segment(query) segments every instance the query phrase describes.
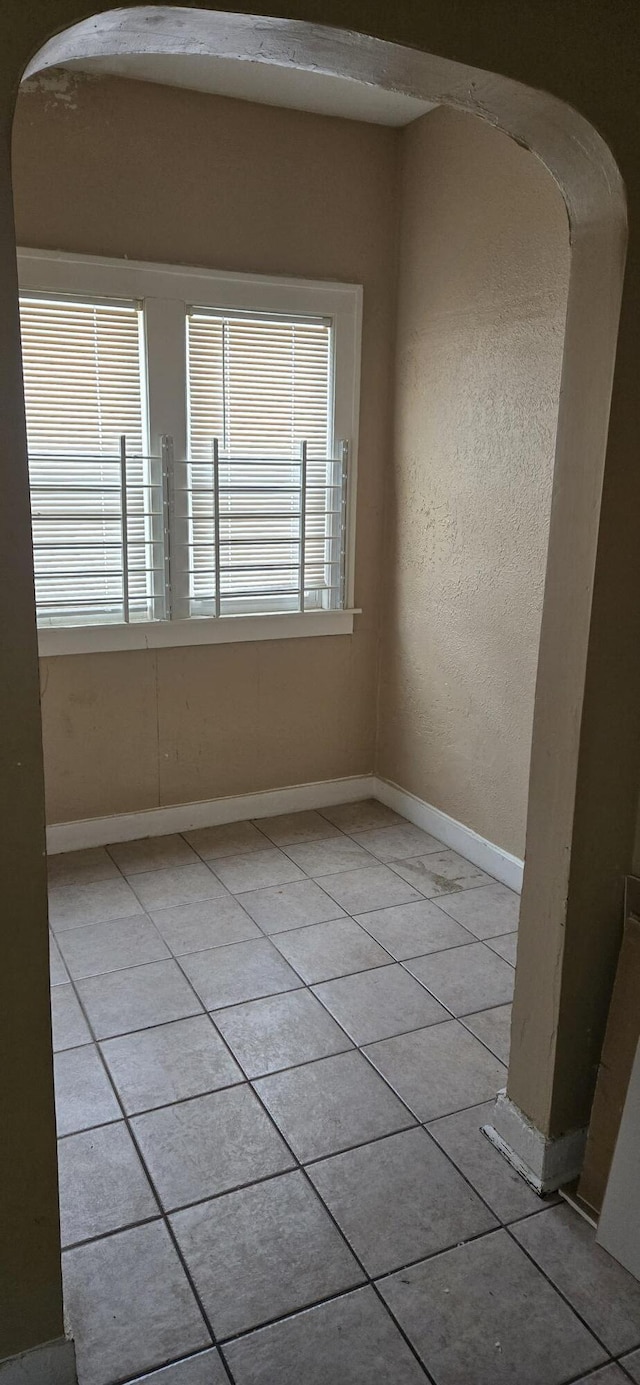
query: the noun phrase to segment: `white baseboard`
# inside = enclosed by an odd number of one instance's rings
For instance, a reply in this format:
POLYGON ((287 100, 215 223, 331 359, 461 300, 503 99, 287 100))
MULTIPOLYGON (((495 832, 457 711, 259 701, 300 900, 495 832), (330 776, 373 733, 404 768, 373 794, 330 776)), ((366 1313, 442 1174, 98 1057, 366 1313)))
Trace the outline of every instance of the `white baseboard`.
POLYGON ((175 805, 132 813, 54 824, 47 827, 47 849, 50 854, 171 833, 308 809, 317 809, 370 797, 378 799, 512 889, 519 892, 522 884, 523 862, 434 807, 394 784, 373 775, 322 781, 255 793, 175 805))
POLYGON ((540 1195, 554 1191, 575 1179, 581 1172, 586 1144, 587 1129, 574 1130, 555 1139, 545 1136, 508 1097, 505 1090, 498 1094, 491 1122, 482 1128, 484 1133, 511 1165, 529 1184, 540 1195))
POLYGON ((54 824, 47 827, 47 851, 51 854, 153 836, 185 831, 237 821, 345 803, 376 795, 376 781, 372 775, 368 775, 300 785, 256 793, 176 805, 120 815, 54 824))
POLYGON ((478 834, 473 830, 391 782, 376 778, 373 795, 388 806, 457 852, 502 883, 517 892, 521 893, 524 865, 523 861, 478 834))
POLYGON ((61 1338, 41 1345, 0 1362, 0 1385, 77 1385, 77 1379, 74 1343, 70 1338, 61 1338))

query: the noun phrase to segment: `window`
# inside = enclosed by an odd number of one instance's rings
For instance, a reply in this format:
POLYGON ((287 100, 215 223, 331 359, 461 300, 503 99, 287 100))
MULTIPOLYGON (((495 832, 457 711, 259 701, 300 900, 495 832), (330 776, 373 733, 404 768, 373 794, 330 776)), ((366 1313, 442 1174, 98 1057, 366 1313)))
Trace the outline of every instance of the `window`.
POLYGON ((147 488, 149 462, 144 456, 146 431, 143 400, 142 308, 136 303, 83 302, 23 295, 20 306, 31 501, 36 603, 39 625, 46 627, 154 618, 149 599, 152 575, 147 488))
POLYGON ((21 317, 37 612, 43 653, 345 631, 353 621, 351 581, 360 308, 358 287, 260 278, 21 251, 21 317))

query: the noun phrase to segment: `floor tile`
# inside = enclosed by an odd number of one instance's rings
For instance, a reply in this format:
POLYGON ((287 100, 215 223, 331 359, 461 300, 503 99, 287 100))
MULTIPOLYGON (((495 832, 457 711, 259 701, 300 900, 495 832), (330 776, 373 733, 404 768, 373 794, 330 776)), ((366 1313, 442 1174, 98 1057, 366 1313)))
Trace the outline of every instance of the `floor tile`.
POLYGON ((375 940, 350 918, 342 918, 334 921, 308 926, 273 936, 274 944, 307 983, 319 982, 369 968, 387 965, 391 959, 375 940))
POLYGON ((448 1019, 448 1014, 400 965, 394 964, 331 980, 313 987, 314 992, 358 1045, 362 1045, 448 1019))
POLYGON ((515 967, 516 963, 518 936, 516 932, 486 940, 486 945, 508 962, 515 967))
POLYGON ((238 1191, 174 1215, 170 1220, 217 1339, 242 1332, 363 1282, 362 1271, 303 1174, 295 1172, 238 1191))
POLYGON ((358 1052, 349 1052, 258 1080, 254 1086, 301 1162, 319 1158, 412 1125, 411 1115, 358 1052))
POLYGON ((210 1010, 301 987, 301 980, 285 961, 278 950, 269 940, 263 938, 184 956, 181 963, 206 1008, 210 1010))
POLYGON ((117 879, 107 879, 91 883, 72 885, 55 885, 49 889, 49 918, 51 926, 55 932, 119 918, 130 917, 143 912, 141 904, 126 881, 119 874, 117 879))
POLYGON ((491 878, 454 851, 444 850, 395 863, 392 868, 406 881, 417 888, 423 895, 429 898, 467 890, 489 882, 491 878))
POLYGON ((58 1158, 62 1242, 64 1246, 108 1233, 159 1215, 159 1208, 125 1123, 118 1122, 69 1136, 58 1142, 58 1158))
POLYGON ((69 976, 56 941, 50 934, 49 945, 50 967, 50 986, 54 987, 62 984, 66 984, 69 980, 69 976))
POLYGON ((423 1129, 417 1127, 309 1166, 309 1176, 369 1274, 375 1277, 496 1227, 496 1220, 423 1129))
POLYGON ((119 1233, 66 1252, 63 1257, 65 1304, 75 1341, 81 1385, 103 1385, 135 1375, 210 1344, 210 1338, 165 1225, 159 1222, 119 1233))
POLYGON ((193 830, 184 834, 187 841, 204 860, 212 860, 254 851, 264 850, 266 846, 264 835, 249 821, 237 822, 193 830))
POLYGON ((516 1238, 604 1343, 611 1353, 617 1355, 640 1346, 640 1284, 595 1242, 595 1233, 585 1220, 571 1208, 565 1205, 556 1207, 516 1224, 512 1229, 516 1238))
POLYGON ((505 1084, 507 1070, 473 1037, 455 1020, 367 1046, 366 1054, 422 1122, 492 1099, 505 1084))
POLYGON ((76 985, 97 1038, 104 1039, 199 1013, 200 1007, 191 987, 174 961, 161 961, 81 980, 76 985))
POLYGON ((218 877, 231 892, 237 894, 283 884, 303 878, 303 873, 286 854, 277 848, 274 847, 241 855, 231 856, 215 861, 213 866, 218 877))
POLYGON ((228 1385, 228 1377, 216 1349, 214 1348, 168 1366, 160 1370, 136 1379, 131 1385, 228 1385))
POLYGON ((224 1350, 237 1385, 315 1385, 425 1385, 425 1377, 418 1363, 372 1289, 367 1287, 297 1315, 228 1344, 224 1350))
POLYGON ((456 1016, 469 1014, 485 1008, 509 1003, 512 999, 514 983, 514 970, 481 942, 474 942, 467 945, 413 959, 406 963, 407 970, 427 987, 432 994, 456 1016))
POLYGON ((249 1078, 255 1077, 344 1051, 351 1047, 351 1041, 308 990, 296 990, 285 994, 254 1000, 238 1006, 234 1006, 212 1013, 216 1024, 249 1078))
POLYGON ((628 1385, 628 1378, 618 1366, 614 1363, 610 1363, 586 1377, 582 1377, 579 1381, 573 1383, 575 1385, 628 1385))
POLYGON ((283 814, 254 820, 256 825, 275 845, 282 847, 298 843, 339 836, 339 830, 318 812, 311 810, 283 814))
POLYGON ((443 850, 443 844, 434 837, 410 823, 399 826, 377 828, 352 833, 353 839, 377 858, 384 863, 443 850))
POLYGON ((98 975, 148 962, 163 960, 171 957, 169 951, 153 924, 143 916, 91 925, 83 928, 69 930, 59 935, 59 946, 70 974, 73 978, 78 979, 98 975))
POLYGON ((232 895, 226 893, 207 900, 163 910, 154 910, 151 916, 156 926, 172 953, 176 956, 260 937, 260 931, 243 907, 232 895))
POLYGON ((271 934, 326 921, 344 916, 344 911, 314 880, 304 880, 244 894, 242 898, 243 906, 264 932, 271 934))
POLYGON ((145 908, 150 911, 190 904, 217 896, 224 893, 219 880, 204 862, 199 861, 195 864, 159 869, 131 876, 132 886, 145 908))
POLYGON ((294 1160, 249 1086, 231 1088, 132 1118, 132 1125, 160 1199, 165 1209, 174 1209, 291 1168, 294 1160))
POLYGON ((419 900, 420 896, 417 890, 399 878, 390 867, 382 865, 368 868, 341 872, 342 873, 322 878, 323 888, 349 912, 353 914, 394 905, 400 905, 419 900))
POLYGON ((516 931, 518 926, 520 897, 505 886, 496 882, 492 882, 468 892, 448 895, 437 902, 443 910, 481 940, 516 931))
POLYGON ((108 852, 124 875, 129 876, 164 868, 169 868, 197 863, 199 859, 197 855, 180 834, 153 836, 109 845, 108 852))
POLYGON ((355 919, 392 954, 395 959, 400 960, 467 944, 473 941, 473 935, 445 915, 436 904, 426 900, 357 914, 355 919))
POLYGON ((373 866, 376 862, 373 857, 349 838, 340 835, 328 839, 294 845, 287 848, 287 855, 311 877, 320 877, 357 867, 373 866))
POLYGON ((605 1361, 606 1353, 505 1231, 500 1230, 457 1247, 380 1282, 379 1289, 438 1385, 516 1385, 558 1385, 605 1361))
POLYGON ((350 803, 337 805, 320 810, 323 816, 346 833, 396 825, 407 826, 406 820, 378 800, 370 798, 350 803))
POLYGON ((621 1364, 625 1369, 632 1379, 640 1384, 640 1350, 625 1356, 621 1359, 621 1364))
POLYGON ((70 852, 48 855, 47 860, 48 879, 50 886, 60 886, 92 883, 111 878, 120 879, 120 873, 104 847, 95 847, 70 852))
POLYGON ((450 1158, 503 1222, 508 1222, 544 1209, 549 1204, 534 1193, 483 1134, 481 1127, 492 1121, 495 1104, 491 1101, 439 1119, 427 1126, 430 1132, 450 1158))
POLYGON ((512 1007, 510 1004, 484 1010, 479 1013, 465 1016, 464 1021, 465 1026, 502 1062, 507 1066, 509 1061, 512 1007))
POLYGON ((102 1063, 95 1048, 91 1045, 58 1053, 54 1058, 54 1068, 57 1128, 58 1136, 62 1136, 121 1118, 121 1111, 102 1063))
POLYGON ((243 1075, 207 1016, 199 1015, 106 1041, 100 1046, 125 1110, 129 1114, 140 1112, 203 1094, 243 1080, 243 1075))
POLYGON ((67 983, 54 987, 51 992, 51 1009, 54 1053, 92 1042, 92 1036, 71 984, 67 983))

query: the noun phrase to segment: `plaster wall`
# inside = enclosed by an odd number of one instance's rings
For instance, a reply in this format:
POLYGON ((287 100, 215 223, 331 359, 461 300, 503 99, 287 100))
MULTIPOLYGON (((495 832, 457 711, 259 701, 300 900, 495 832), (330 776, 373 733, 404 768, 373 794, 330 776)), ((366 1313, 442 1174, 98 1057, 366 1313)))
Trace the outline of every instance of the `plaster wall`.
POLYGON ((25 83, 18 99, 13 141, 15 212, 18 243, 34 247, 225 269, 364 283, 364 304, 355 601, 363 610, 353 635, 49 658, 41 660, 41 690, 48 822, 75 820, 369 772, 374 764, 376 658, 379 612, 383 471, 390 456, 398 132, 382 127, 265 106, 141 82, 60 72, 25 83))
POLYGON ((633 874, 640 875, 640 801, 639 801, 636 819, 633 853, 631 868, 633 874))
POLYGON ((561 193, 538 161, 503 134, 469 115, 441 108, 407 126, 402 138, 394 466, 389 477, 385 565, 389 581, 384 611, 380 663, 378 772, 519 856, 523 856, 534 694, 548 533, 569 265, 568 223, 561 193))
MULTIPOLYGON (((581 4, 514 5, 512 0, 417 6, 409 0, 286 0, 277 13, 305 24, 295 31, 252 17, 273 15, 273 0, 238 0, 235 10, 252 16, 246 26, 260 51, 281 32, 283 60, 326 64, 319 24, 341 26, 407 47, 404 52, 340 32, 333 38, 328 70, 394 83, 396 73, 420 73, 410 89, 497 117, 555 166, 571 207, 573 227, 570 357, 563 384, 564 418, 551 524, 553 585, 545 603, 534 729, 529 840, 518 977, 523 1004, 513 1033, 511 1095, 542 1129, 567 1130, 585 1121, 608 998, 621 904, 621 876, 631 860, 640 765, 640 552, 636 530, 640 506, 638 358, 640 354, 640 165, 637 116, 638 16, 634 0, 581 0, 581 4), (631 229, 610 417, 610 381, 625 227, 615 166, 625 182, 631 229), (592 131, 598 129, 613 158, 602 161, 592 131), (565 104, 540 115, 547 92, 565 104), (607 427, 604 488, 600 481, 607 427)), ((85 19, 91 8, 80 0, 10 0, 3 10, 0 54, 0 452, 4 492, 0 515, 0 565, 5 595, 1 628, 4 677, 0 682, 2 832, 0 836, 0 891, 3 902, 3 964, 0 970, 3 1138, 0 1148, 0 1287, 4 1313, 0 1325, 0 1358, 62 1333, 50 1039, 46 1007, 46 915, 42 767, 23 411, 20 387, 13 218, 9 150, 14 102, 25 66, 50 38, 85 19)), ((188 43, 194 18, 181 16, 177 42, 188 43)), ((151 46, 160 27, 154 24, 145 36, 151 46)), ((204 50, 218 52, 219 31, 204 50)))
POLYGON ((387 595, 380 660, 378 771, 505 847, 522 854, 537 642, 542 596, 568 256, 566 220, 559 191, 532 156, 477 119, 442 108, 399 132, 141 83, 58 71, 23 86, 13 127, 17 237, 22 244, 82 252, 365 281, 365 307, 357 552, 357 603, 364 607, 354 636, 51 658, 40 661, 48 821, 112 814, 360 772, 373 769, 376 650, 381 573, 387 595), (390 447, 395 245, 393 200, 402 216, 398 293, 395 458, 390 447), (387 486, 389 524, 383 564, 378 563, 382 485, 387 486))

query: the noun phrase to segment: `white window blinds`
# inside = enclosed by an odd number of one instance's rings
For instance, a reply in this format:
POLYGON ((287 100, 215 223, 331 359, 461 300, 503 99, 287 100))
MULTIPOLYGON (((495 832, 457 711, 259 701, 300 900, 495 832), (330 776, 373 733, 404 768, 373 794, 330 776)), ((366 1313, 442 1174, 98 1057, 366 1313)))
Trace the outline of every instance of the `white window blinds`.
POLYGON ((120 435, 126 435, 129 452, 140 455, 143 451, 143 426, 141 318, 140 306, 132 302, 79 302, 22 296, 20 306, 24 382, 29 452, 48 455, 89 456, 118 455, 120 435))
MULTIPOLYGON (((20 304, 38 624, 42 627, 110 625, 217 617, 343 609, 345 581, 347 443, 335 443, 336 428, 351 423, 347 339, 350 329, 340 292, 327 291, 328 316, 278 310, 279 285, 256 285, 257 304, 230 310, 211 299, 193 309, 184 302, 190 274, 174 286, 173 270, 164 295, 157 290, 156 270, 144 266, 138 299, 24 289, 20 304), (157 440, 156 455, 150 455, 148 435, 157 440), (339 400, 339 423, 335 413, 334 392, 339 400)), ((90 278, 84 262, 77 267, 78 277, 90 278)), ((249 297, 249 280, 238 289, 249 297)))
POLYGON ((332 328, 330 319, 278 317, 245 313, 231 314, 195 308, 187 315, 190 522, 189 596, 191 613, 235 614, 341 606, 344 517, 344 459, 332 454, 332 328))
POLYGON ((145 430, 142 313, 136 302, 82 302, 64 298, 22 296, 20 306, 37 608, 40 625, 96 623, 133 618, 148 618, 153 586, 154 550, 151 520, 153 493, 145 451, 145 430))

